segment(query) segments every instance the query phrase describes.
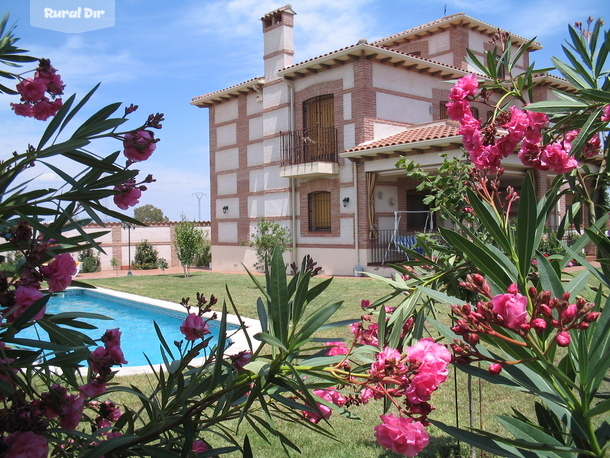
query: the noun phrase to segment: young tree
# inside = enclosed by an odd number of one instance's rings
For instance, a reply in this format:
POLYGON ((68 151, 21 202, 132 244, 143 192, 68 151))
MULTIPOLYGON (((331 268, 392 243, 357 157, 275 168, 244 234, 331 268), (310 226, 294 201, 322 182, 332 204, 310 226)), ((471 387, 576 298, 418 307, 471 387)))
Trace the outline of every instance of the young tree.
POLYGON ((146 240, 142 240, 136 247, 136 251, 134 256, 133 267, 135 269, 140 269, 144 270, 153 269, 157 268, 158 256, 158 251, 146 240))
POLYGON ((170 221, 168 217, 164 215, 161 209, 150 204, 147 204, 134 208, 134 218, 142 222, 163 222, 170 221))
POLYGON ((289 229, 273 221, 270 221, 260 218, 257 225, 256 233, 251 235, 250 246, 256 248, 257 262, 254 267, 259 270, 263 268, 266 260, 271 254, 276 246, 283 252, 290 249, 289 246, 292 241, 289 229))
POLYGON ((195 259, 203 244, 203 235, 202 231, 196 228, 194 222, 186 220, 186 218, 183 214, 182 218, 182 222, 177 225, 175 229, 176 233, 175 244, 178 258, 183 268, 185 277, 190 276, 190 268, 194 263, 195 259))

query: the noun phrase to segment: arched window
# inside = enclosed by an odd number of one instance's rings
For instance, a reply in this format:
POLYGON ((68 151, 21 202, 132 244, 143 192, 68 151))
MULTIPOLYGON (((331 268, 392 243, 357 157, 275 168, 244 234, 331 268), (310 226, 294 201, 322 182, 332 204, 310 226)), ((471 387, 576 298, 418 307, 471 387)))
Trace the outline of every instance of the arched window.
POLYGON ((331 231, 331 193, 326 191, 317 191, 308 194, 308 209, 309 231, 313 232, 318 231, 331 231))

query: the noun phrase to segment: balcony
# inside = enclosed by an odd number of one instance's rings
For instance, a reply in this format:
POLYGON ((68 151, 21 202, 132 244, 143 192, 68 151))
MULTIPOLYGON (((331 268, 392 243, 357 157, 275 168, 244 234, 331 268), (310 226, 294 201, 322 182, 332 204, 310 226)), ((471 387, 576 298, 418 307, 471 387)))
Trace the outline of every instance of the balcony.
POLYGON ((331 127, 329 128, 315 128, 289 132, 280 132, 282 153, 280 169, 280 177, 311 177, 338 174, 337 128, 331 127))

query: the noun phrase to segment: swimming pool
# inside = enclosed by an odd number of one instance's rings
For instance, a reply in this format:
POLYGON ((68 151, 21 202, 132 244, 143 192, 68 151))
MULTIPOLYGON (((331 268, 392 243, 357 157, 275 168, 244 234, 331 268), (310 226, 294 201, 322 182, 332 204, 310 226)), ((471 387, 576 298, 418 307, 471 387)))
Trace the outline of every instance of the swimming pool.
MULTIPOLYGON (((186 316, 186 310, 178 304, 126 293, 122 293, 101 288, 90 289, 80 288, 71 288, 51 298, 47 306, 47 312, 55 314, 65 312, 81 311, 102 314, 115 320, 83 320, 99 328, 92 330, 78 330, 98 340, 107 329, 119 328, 121 332, 121 347, 128 362, 128 368, 148 366, 147 356, 154 365, 163 363, 160 348, 160 343, 154 328, 153 321, 158 324, 175 358, 179 353, 173 342, 183 340, 184 337, 179 328, 186 316)), ((236 318, 230 315, 227 318, 227 333, 231 340, 227 354, 234 354, 244 350, 245 339, 242 332, 236 332, 239 328, 236 318)), ((37 338, 35 327, 41 333, 41 337, 46 340, 46 335, 37 325, 20 332, 19 337, 30 338, 37 338)), ((211 320, 208 322, 214 339, 210 342, 210 348, 216 343, 220 322, 211 320)), ((260 327, 256 320, 247 320, 248 333, 257 332, 260 327)))

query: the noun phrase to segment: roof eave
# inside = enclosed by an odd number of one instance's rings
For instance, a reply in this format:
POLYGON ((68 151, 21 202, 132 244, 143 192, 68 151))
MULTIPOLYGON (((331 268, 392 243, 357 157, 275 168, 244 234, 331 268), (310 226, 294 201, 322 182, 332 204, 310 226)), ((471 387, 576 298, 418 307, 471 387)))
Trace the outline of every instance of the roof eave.
POLYGON ((399 152, 408 152, 414 150, 419 150, 442 146, 448 146, 453 144, 458 145, 462 144, 462 135, 454 135, 456 136, 445 137, 433 139, 386 146, 368 149, 364 149, 356 151, 349 151, 339 154, 340 157, 347 159, 358 159, 364 157, 370 157, 399 152))
POLYGON ((261 86, 265 84, 265 78, 259 77, 239 84, 231 87, 193 98, 190 103, 192 105, 202 107, 208 107, 213 105, 230 99, 242 94, 260 90, 261 86))

